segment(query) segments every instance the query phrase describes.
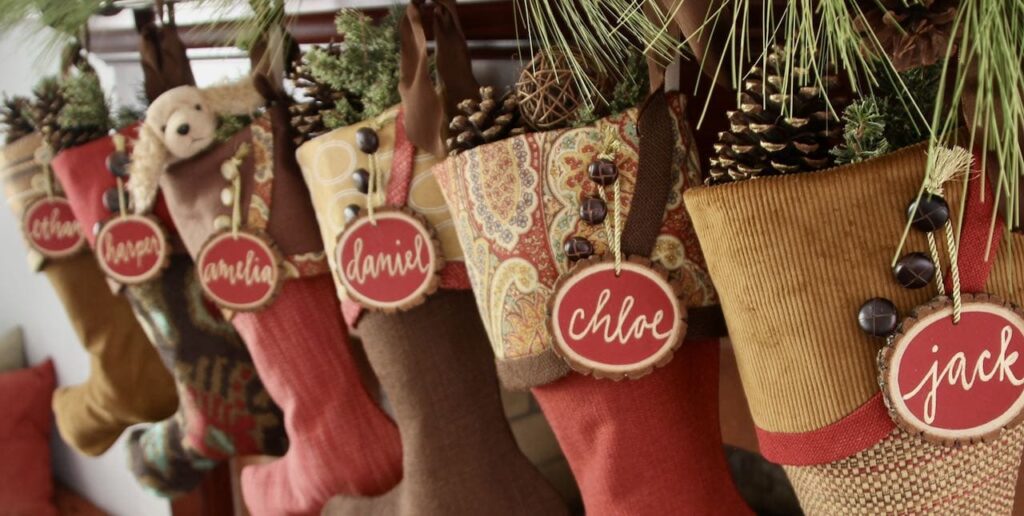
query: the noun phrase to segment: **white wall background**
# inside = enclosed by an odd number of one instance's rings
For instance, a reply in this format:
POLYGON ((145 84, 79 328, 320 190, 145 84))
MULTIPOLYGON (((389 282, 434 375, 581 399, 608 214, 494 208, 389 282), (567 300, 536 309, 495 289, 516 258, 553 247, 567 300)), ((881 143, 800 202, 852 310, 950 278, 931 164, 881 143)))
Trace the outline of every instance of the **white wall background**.
MULTIPOLYGON (((74 385, 85 381, 89 372, 89 361, 45 275, 31 272, 25 259, 27 250, 20 233, 19 223, 7 207, 0 209, 0 268, 2 280, 0 284, 0 332, 19 324, 24 330, 29 362, 35 365, 50 356, 54 360, 60 385, 74 385)), ((54 429, 52 449, 54 470, 59 480, 86 497, 110 514, 158 516, 169 514, 169 503, 142 490, 129 472, 123 438, 103 456, 96 458, 85 457, 72 450, 61 441, 54 429)), ((57 72, 59 58, 56 52, 40 53, 48 38, 35 27, 24 27, 0 35, 0 90, 5 94, 28 94, 39 77, 57 72)), ((105 86, 110 87, 114 81, 114 69, 96 61, 96 67, 105 86)))

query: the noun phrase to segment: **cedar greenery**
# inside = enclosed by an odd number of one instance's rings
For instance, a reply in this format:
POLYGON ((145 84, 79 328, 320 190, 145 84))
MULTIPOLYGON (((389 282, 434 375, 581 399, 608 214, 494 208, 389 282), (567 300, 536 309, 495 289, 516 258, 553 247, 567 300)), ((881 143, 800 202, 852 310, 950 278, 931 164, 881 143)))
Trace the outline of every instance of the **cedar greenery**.
POLYGON ((89 128, 94 131, 106 133, 111 127, 110 107, 100 84, 98 76, 93 73, 84 72, 74 74, 64 79, 61 83, 61 93, 66 103, 59 113, 57 121, 62 128, 89 128))
POLYGON ((646 59, 642 53, 634 51, 626 59, 625 67, 621 73, 622 77, 614 81, 613 87, 605 100, 607 102, 606 109, 597 109, 598 102, 585 102, 577 112, 573 125, 578 127, 592 124, 603 116, 617 114, 641 104, 648 94, 649 90, 649 78, 646 59))
POLYGON ((336 26, 339 33, 345 35, 345 47, 342 52, 334 54, 321 47, 311 49, 305 56, 312 76, 318 81, 334 90, 348 92, 359 101, 353 102, 346 97, 336 99, 334 108, 321 113, 325 125, 329 128, 343 127, 380 114, 400 101, 398 93, 399 41, 398 26, 401 14, 399 10, 393 9, 379 24, 375 24, 369 17, 354 9, 342 9, 336 16, 336 26))
POLYGON ((898 92, 902 83, 911 92, 917 105, 927 112, 934 110, 941 68, 941 64, 909 70, 898 75, 899 79, 876 89, 875 93, 854 101, 844 112, 844 143, 831 151, 837 164, 853 163, 876 157, 897 149, 923 141, 931 135, 928 126, 908 114, 907 107, 900 103, 903 98, 898 92))

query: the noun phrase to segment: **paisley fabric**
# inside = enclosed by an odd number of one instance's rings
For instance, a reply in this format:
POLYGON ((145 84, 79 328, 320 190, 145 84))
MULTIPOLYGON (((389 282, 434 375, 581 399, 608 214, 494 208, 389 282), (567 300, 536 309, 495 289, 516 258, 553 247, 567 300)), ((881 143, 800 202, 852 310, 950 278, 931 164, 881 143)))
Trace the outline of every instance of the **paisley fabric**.
MULTIPOLYGON (((622 214, 628 217, 638 166, 637 108, 582 128, 527 134, 476 148, 440 163, 433 171, 451 210, 480 311, 498 359, 507 361, 545 354, 551 347, 546 320, 547 306, 555 281, 572 267, 563 250, 565 239, 580 235, 594 243, 596 255, 610 252, 608 234, 604 226, 587 224, 579 218, 580 200, 598 194, 598 186, 587 178, 586 168, 602 151, 602 140, 610 130, 621 143, 615 159, 620 174, 622 214)), ((670 95, 668 104, 678 132, 674 169, 678 172, 666 209, 665 220, 651 259, 668 269, 672 278, 684 284, 684 302, 691 307, 717 305, 717 298, 706 269, 696 237, 682 203, 682 192, 700 182, 697 154, 683 114, 684 102, 679 95, 670 95)))
MULTIPOLYGON (((395 152, 396 119, 400 108, 396 106, 375 118, 325 134, 302 145, 297 152, 298 161, 313 201, 331 269, 337 271, 333 256, 336 242, 346 225, 344 209, 352 204, 365 210, 367 196, 356 188, 352 173, 359 168, 370 170, 369 156, 357 149, 355 133, 360 128, 371 127, 378 133, 380 149, 375 154, 377 169, 385 175, 383 184, 388 184, 395 152)), ((442 273, 442 288, 469 288, 462 270, 463 252, 444 198, 430 169, 439 161, 428 153, 416 150, 413 159, 412 174, 406 206, 426 219, 436 232, 447 264, 442 273)), ((359 308, 348 298, 342 285, 335 274, 337 288, 348 320, 352 323, 359 308)), ((383 198, 374 206, 383 204, 383 198)))

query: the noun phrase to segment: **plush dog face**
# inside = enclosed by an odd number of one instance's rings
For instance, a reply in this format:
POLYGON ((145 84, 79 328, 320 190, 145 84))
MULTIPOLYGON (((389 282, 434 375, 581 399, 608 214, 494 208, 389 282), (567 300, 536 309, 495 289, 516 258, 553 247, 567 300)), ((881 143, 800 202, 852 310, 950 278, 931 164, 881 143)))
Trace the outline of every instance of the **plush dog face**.
POLYGON ((147 110, 145 123, 162 137, 163 142, 169 154, 178 160, 190 158, 205 149, 213 142, 217 126, 217 115, 208 103, 201 90, 191 86, 181 86, 165 92, 153 102, 147 110))

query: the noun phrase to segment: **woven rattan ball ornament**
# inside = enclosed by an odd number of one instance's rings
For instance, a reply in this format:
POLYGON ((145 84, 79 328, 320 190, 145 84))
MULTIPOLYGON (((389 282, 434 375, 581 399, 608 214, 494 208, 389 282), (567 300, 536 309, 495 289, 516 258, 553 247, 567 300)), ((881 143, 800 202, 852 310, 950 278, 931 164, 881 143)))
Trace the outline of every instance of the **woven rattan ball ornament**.
POLYGON ((516 84, 516 89, 521 115, 526 123, 537 130, 547 130, 569 126, 576 117, 576 113, 582 104, 581 96, 573 77, 568 54, 562 50, 549 51, 537 53, 533 59, 525 65, 516 84))

